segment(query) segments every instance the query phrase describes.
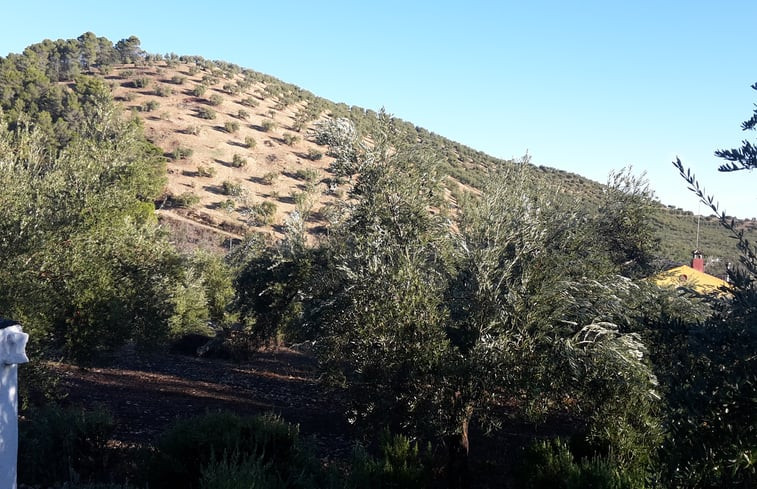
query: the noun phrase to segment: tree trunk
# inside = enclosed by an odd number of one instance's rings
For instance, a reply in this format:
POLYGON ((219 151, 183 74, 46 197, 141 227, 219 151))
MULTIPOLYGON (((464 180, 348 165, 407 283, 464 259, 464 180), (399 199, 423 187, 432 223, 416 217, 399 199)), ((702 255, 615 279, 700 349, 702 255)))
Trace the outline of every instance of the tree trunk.
POLYGON ((466 489, 470 487, 470 476, 468 464, 469 446, 469 439, 468 432, 469 422, 473 411, 472 407, 467 407, 460 426, 460 432, 456 434, 448 436, 446 441, 448 446, 449 454, 447 469, 448 485, 449 489, 466 489))

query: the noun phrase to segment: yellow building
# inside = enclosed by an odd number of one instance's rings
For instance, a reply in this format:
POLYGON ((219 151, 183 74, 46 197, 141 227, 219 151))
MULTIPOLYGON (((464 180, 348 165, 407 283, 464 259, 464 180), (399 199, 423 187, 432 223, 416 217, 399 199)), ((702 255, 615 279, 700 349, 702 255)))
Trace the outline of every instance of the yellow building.
POLYGON ((686 287, 691 288, 702 294, 722 294, 722 288, 730 288, 730 284, 726 281, 704 272, 704 261, 702 255, 699 251, 695 251, 693 257, 691 266, 682 265, 660 273, 651 278, 659 286, 686 287))

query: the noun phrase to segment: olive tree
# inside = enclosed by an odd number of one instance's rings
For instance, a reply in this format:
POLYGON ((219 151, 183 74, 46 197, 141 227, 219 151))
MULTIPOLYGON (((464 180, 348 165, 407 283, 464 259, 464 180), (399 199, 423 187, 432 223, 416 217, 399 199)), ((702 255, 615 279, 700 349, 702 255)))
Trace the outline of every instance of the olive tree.
MULTIPOLYGON (((733 219, 728 218, 713 196, 708 194, 694 175, 677 159, 674 165, 688 185, 701 201, 719 216, 721 225, 737 240, 741 256, 740 263, 729 271, 732 288, 716 302, 715 314, 705 322, 679 325, 665 337, 673 353, 663 372, 669 386, 667 400, 670 407, 669 438, 666 448, 667 475, 673 487, 754 487, 757 482, 757 376, 757 358, 754 354, 757 342, 757 247, 749 241, 733 219)), ((746 139, 740 148, 716 151, 716 155, 728 161, 718 169, 728 172, 757 168, 757 148, 746 139)), ((757 126, 757 109, 750 118, 741 125, 743 130, 754 130, 757 126)), ((751 87, 757 90, 757 83, 751 87)))
MULTIPOLYGON (((470 423, 474 417, 492 428, 503 422, 501 405, 516 403, 522 416, 544 414, 570 394, 590 414, 586 420, 590 433, 599 438, 611 426, 637 427, 644 444, 653 445, 657 439, 651 391, 655 383, 646 364, 641 338, 631 331, 623 301, 634 296, 628 280, 616 274, 595 231, 594 215, 557 199, 534 184, 535 174, 525 165, 496 169, 480 199, 460 216, 456 229, 438 210, 446 204, 441 196, 441 178, 426 155, 391 138, 391 119, 381 113, 381 132, 373 136, 373 147, 357 155, 360 167, 342 215, 326 244, 330 264, 316 276, 321 290, 309 303, 305 323, 318 335, 316 345, 327 373, 335 385, 343 387, 349 403, 348 420, 362 426, 382 426, 445 442, 449 450, 448 474, 460 484, 465 484, 470 423), (593 386, 618 382, 617 371, 624 373, 624 382, 606 392, 602 403, 591 403, 593 386), (601 416, 598 409, 617 405, 614 418, 601 416), (593 382, 584 382, 581 372, 593 371, 593 382), (630 407, 650 406, 635 412, 630 407)), ((637 445, 623 452, 631 464, 637 445)))

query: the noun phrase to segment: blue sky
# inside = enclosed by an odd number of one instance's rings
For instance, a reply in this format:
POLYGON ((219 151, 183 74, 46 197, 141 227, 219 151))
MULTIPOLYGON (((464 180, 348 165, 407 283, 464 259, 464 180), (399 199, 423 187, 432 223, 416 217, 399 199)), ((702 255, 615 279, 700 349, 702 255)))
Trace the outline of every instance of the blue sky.
POLYGON ((757 218, 757 173, 718 174, 714 149, 736 147, 744 137, 754 141, 757 134, 741 132, 740 123, 751 115, 757 95, 749 86, 757 81, 757 51, 754 47, 757 4, 754 0, 597 2, 541 1, 382 1, 265 1, 183 2, 131 0, 127 2, 99 1, 10 2, 3 6, 3 28, 0 32, 0 57, 46 39, 75 38, 87 30, 116 41, 134 34, 147 52, 189 54, 228 61, 278 77, 331 100, 389 112, 439 134, 501 158, 519 157, 528 151, 534 163, 567 170, 604 182, 609 172, 631 164, 638 173, 645 171, 660 201, 697 212, 698 204, 670 164, 677 154, 692 169, 729 214, 757 218))

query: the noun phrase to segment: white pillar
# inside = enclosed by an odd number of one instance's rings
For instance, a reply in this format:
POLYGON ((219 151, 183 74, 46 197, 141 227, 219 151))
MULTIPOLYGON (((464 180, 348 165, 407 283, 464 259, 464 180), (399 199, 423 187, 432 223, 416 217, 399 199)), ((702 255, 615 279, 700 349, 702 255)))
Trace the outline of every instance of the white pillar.
POLYGON ((17 469, 18 434, 18 408, 17 375, 18 364, 29 362, 25 352, 28 335, 17 325, 13 325, 0 330, 0 488, 16 489, 17 469))

